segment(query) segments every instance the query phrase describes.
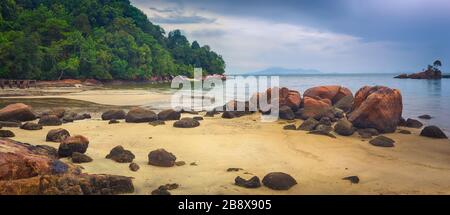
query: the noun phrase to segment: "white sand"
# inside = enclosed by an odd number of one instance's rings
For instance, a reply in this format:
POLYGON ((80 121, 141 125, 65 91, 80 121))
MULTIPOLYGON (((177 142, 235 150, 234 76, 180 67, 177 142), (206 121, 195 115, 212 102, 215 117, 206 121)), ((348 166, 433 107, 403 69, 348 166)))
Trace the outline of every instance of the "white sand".
MULTIPOLYGON (((283 131, 284 122, 266 123, 260 122, 258 113, 237 119, 205 118, 200 127, 190 129, 172 128, 172 122, 156 127, 146 124, 131 124, 123 122, 109 125, 107 121, 102 121, 94 119, 81 121, 60 126, 70 131, 72 135, 79 134, 89 137, 90 143, 87 154, 95 160, 91 163, 82 165, 87 173, 103 173, 134 176, 135 194, 148 194, 159 186, 168 183, 177 183, 181 186, 171 194, 450 194, 450 141, 419 137, 418 130, 413 130, 413 135, 395 134, 385 135, 396 140, 395 148, 381 148, 370 145, 367 141, 362 141, 356 134, 351 137, 338 136, 337 139, 309 134, 303 131, 283 131), (233 185, 235 176, 249 178, 254 174, 262 180, 264 175, 273 171, 281 171, 292 175, 300 183, 287 191, 274 191, 264 187, 256 189, 246 189, 233 185), (152 166, 147 164, 149 152, 159 148, 163 148, 175 154, 179 161, 186 161, 186 166, 165 168, 152 166), (120 144, 137 155, 135 161, 142 168, 137 172, 130 171, 127 164, 120 164, 105 158, 111 149, 120 144), (359 184, 353 184, 340 178, 357 174, 361 180, 359 184), (239 172, 226 172, 229 167, 244 168, 239 172), (190 166, 190 162, 196 162, 199 166, 190 166)), ((57 147, 58 143, 44 142, 47 131, 58 127, 46 127, 39 131, 26 131, 15 128, 11 130, 17 134, 15 140, 36 144, 45 144, 57 147)), ((302 121, 296 121, 298 126, 302 121)))

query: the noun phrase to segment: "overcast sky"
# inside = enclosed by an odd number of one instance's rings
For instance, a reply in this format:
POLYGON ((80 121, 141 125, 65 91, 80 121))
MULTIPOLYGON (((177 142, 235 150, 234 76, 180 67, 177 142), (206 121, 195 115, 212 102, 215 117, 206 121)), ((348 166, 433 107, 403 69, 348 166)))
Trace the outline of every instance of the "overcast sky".
POLYGON ((415 72, 424 68, 436 59, 443 61, 443 70, 450 73, 450 1, 444 0, 279 0, 163 0, 131 0, 132 4, 142 10, 152 22, 161 26, 168 32, 175 29, 181 29, 191 42, 196 39, 201 45, 207 44, 215 51, 222 55, 227 65, 227 73, 237 73, 262 70, 271 67, 315 69, 329 73, 390 73, 415 72))

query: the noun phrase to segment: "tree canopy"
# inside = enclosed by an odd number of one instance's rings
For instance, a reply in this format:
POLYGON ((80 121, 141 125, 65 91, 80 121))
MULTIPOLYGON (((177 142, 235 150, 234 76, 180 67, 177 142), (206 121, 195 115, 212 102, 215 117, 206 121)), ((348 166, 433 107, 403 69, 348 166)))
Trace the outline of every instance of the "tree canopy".
POLYGON ((171 32, 166 36, 164 29, 151 23, 143 12, 131 5, 127 0, 3 0, 0 3, 0 78, 51 80, 67 78, 93 78, 101 80, 117 79, 132 80, 145 80, 154 76, 183 75, 191 76, 194 67, 201 67, 206 74, 223 74, 225 69, 225 63, 220 55, 211 50, 209 46, 201 46, 196 40, 191 44, 185 36, 178 30, 171 32))

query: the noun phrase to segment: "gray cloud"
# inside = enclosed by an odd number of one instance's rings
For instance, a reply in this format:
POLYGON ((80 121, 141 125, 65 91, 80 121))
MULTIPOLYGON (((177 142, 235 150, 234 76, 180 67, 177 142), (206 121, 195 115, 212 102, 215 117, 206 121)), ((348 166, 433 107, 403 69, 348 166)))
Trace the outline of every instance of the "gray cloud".
POLYGON ((156 15, 152 17, 151 18, 152 21, 161 24, 202 24, 200 23, 206 24, 213 23, 217 20, 213 18, 209 18, 197 15, 186 15, 176 14, 172 14, 170 15, 165 17, 156 15))
POLYGON ((196 30, 191 32, 191 35, 194 37, 200 37, 198 38, 205 37, 219 37, 224 36, 227 32, 223 30, 217 29, 214 30, 210 29, 206 29, 204 30, 196 30))

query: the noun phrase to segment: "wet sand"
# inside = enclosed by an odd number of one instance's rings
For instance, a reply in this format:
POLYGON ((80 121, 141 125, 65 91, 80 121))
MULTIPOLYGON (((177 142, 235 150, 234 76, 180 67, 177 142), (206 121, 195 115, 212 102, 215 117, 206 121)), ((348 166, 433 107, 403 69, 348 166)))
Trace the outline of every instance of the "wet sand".
MULTIPOLYGON (((171 194, 450 194, 450 141, 427 138, 418 136, 419 130, 407 128, 414 133, 409 135, 395 133, 385 135, 397 141, 394 148, 382 148, 373 146, 359 138, 357 133, 350 137, 339 136, 335 139, 325 136, 312 135, 302 131, 286 131, 282 129, 286 121, 267 123, 259 121, 259 113, 234 119, 222 119, 219 114, 213 118, 206 118, 198 128, 172 128, 173 121, 169 121, 164 125, 155 127, 146 123, 140 124, 125 123, 113 124, 97 119, 85 120, 54 127, 47 126, 38 131, 27 131, 16 128, 9 129, 16 133, 15 140, 36 144, 44 144, 58 147, 58 143, 44 142, 48 130, 60 127, 69 130, 72 135, 80 134, 89 138, 90 144, 86 154, 94 158, 93 162, 81 165, 85 172, 115 174, 134 177, 135 194, 148 194, 161 185, 169 183, 177 183, 181 186, 171 194), (238 176, 249 178, 255 175, 262 179, 266 173, 279 171, 291 174, 299 183, 287 191, 276 191, 263 187, 255 189, 246 189, 234 185, 234 178, 238 176), (162 147, 175 155, 178 161, 185 161, 187 165, 165 168, 148 165, 148 152, 162 147), (120 144, 126 149, 131 150, 136 156, 135 162, 140 165, 140 170, 136 172, 129 171, 128 164, 120 164, 105 158, 111 149, 120 144), (340 178, 356 175, 360 178, 360 184, 353 184, 340 178), (244 168, 238 172, 226 172, 229 167, 244 168), (198 166, 190 166, 193 161, 198 166)), ((302 120, 296 120, 296 125, 300 124, 302 120)))

